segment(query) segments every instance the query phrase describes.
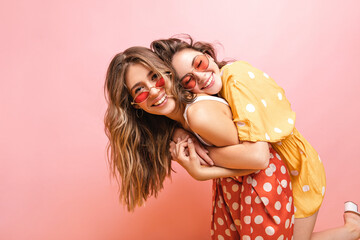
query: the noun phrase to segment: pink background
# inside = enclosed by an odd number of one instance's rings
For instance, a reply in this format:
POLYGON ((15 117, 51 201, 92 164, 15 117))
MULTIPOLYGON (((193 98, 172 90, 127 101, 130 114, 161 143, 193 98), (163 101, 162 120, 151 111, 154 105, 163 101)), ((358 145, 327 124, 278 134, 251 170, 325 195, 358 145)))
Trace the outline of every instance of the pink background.
POLYGON ((271 75, 285 90, 297 115, 297 127, 319 152, 324 163, 327 174, 327 192, 316 226, 317 230, 342 224, 343 201, 350 200, 360 202, 359 180, 360 130, 359 122, 360 112, 360 2, 355 0, 335 1, 253 1, 217 1, 190 0, 176 1, 161 0, 105 1, 96 0, 28 1, 23 0, 0 2, 0 27, 1 31, 0 58, 1 73, 0 88, 0 239, 88 239, 209 239, 209 231, 211 200, 211 182, 195 182, 176 164, 176 173, 157 199, 153 199, 130 215, 118 204, 116 183, 110 181, 105 155, 106 138, 103 131, 103 117, 106 105, 103 95, 103 85, 106 68, 114 54, 134 45, 148 46, 152 40, 169 37, 178 33, 190 33, 195 39, 223 43, 218 56, 245 60, 271 75))

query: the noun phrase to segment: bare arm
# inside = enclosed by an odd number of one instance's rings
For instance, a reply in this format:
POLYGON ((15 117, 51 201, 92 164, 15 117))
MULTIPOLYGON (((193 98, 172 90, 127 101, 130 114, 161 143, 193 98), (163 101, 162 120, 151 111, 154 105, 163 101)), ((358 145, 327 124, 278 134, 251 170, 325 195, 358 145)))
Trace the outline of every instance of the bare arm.
POLYGON ((222 103, 213 101, 200 101, 189 108, 188 112, 189 126, 193 131, 197 133, 208 142, 218 147, 207 148, 210 150, 210 156, 217 166, 236 169, 263 169, 267 167, 269 162, 269 145, 265 142, 246 142, 240 143, 238 137, 237 130, 232 120, 232 116, 229 107, 222 103))
MULTIPOLYGON (((214 164, 213 160, 208 156, 209 151, 201 144, 193 134, 187 131, 182 128, 176 128, 174 131, 172 138, 173 142, 178 142, 178 140, 180 140, 184 139, 188 137, 193 137, 193 141, 194 143, 195 149, 200 158, 200 161, 202 165, 208 165, 213 166, 214 164)), ((171 148, 170 146, 170 150, 171 152, 171 148)))
POLYGON ((185 138, 177 143, 174 149, 174 153, 172 153, 173 159, 175 160, 186 169, 189 174, 195 179, 199 181, 202 181, 216 178, 225 177, 242 176, 250 174, 254 172, 254 170, 238 169, 230 169, 221 167, 213 166, 212 167, 206 166, 201 166, 199 159, 195 150, 195 148, 191 138, 185 138))
POLYGON ((243 143, 235 145, 223 147, 206 147, 209 151, 210 158, 215 162, 217 166, 236 169, 242 169, 246 168, 251 169, 264 169, 268 166, 269 162, 268 161, 270 157, 269 148, 269 144, 266 142, 243 142, 243 143))

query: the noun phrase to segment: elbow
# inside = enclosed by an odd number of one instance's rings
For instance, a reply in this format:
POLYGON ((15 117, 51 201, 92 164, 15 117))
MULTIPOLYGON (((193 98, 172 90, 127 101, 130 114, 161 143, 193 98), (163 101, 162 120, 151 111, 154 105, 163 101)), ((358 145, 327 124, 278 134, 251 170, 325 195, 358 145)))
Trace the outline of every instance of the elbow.
POLYGON ((254 160, 254 163, 256 163, 256 167, 258 170, 262 170, 267 168, 269 164, 270 155, 268 151, 264 153, 265 152, 259 151, 254 160))
POLYGON ((207 177, 201 176, 192 176, 195 180, 200 181, 205 181, 210 179, 205 178, 207 177))
POLYGON ((200 181, 205 181, 211 179, 210 177, 205 174, 193 174, 191 175, 195 180, 200 181))
POLYGON ((198 178, 195 180, 200 181, 205 181, 209 179, 202 178, 198 178))
POLYGON ((265 158, 267 157, 262 157, 262 158, 259 162, 259 169, 264 170, 262 169, 266 169, 269 165, 269 157, 265 158))

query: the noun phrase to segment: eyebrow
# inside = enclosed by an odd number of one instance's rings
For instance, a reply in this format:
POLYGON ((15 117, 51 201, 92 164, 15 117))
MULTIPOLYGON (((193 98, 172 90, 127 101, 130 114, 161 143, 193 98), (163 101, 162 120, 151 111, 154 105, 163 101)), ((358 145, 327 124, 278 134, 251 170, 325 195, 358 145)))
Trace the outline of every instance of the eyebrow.
MULTIPOLYGON (((132 92, 134 88, 135 88, 143 82, 137 82, 130 90, 130 92, 132 92)), ((147 79, 148 78, 155 72, 153 71, 151 69, 147 75, 147 79)))

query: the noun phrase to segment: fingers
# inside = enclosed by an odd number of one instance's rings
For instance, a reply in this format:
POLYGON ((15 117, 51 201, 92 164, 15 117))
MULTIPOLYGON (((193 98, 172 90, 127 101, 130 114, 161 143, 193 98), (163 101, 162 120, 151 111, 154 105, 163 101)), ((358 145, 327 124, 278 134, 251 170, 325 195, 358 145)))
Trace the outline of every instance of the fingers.
POLYGON ((200 148, 206 153, 208 154, 210 152, 201 144, 199 144, 200 148))
POLYGON ((196 146, 192 139, 188 137, 187 137, 183 139, 177 139, 177 142, 171 142, 170 145, 170 149, 169 149, 173 160, 177 161, 179 163, 184 166, 184 164, 188 164, 192 161, 194 164, 209 165, 213 165, 212 161, 208 155, 203 151, 202 151, 200 147, 200 151, 202 155, 206 160, 203 159, 198 153, 196 149, 196 146))
POLYGON ((206 165, 208 165, 213 166, 214 164, 213 160, 209 157, 207 153, 201 150, 198 150, 197 148, 197 154, 198 154, 200 158, 202 158, 205 163, 206 161, 206 165))
POLYGON ((204 152, 202 148, 196 148, 200 145, 199 144, 196 140, 195 144, 191 138, 189 138, 188 141, 188 143, 189 157, 191 161, 200 161, 198 162, 202 165, 209 166, 213 166, 214 164, 214 163, 210 157, 208 156, 206 152, 204 152))
POLYGON ((201 163, 202 165, 206 165, 213 166, 214 164, 213 160, 208 156, 208 150, 202 146, 199 142, 194 142, 195 148, 195 149, 197 153, 201 159, 201 163))
POLYGON ((194 144, 191 138, 190 138, 187 140, 189 151, 190 160, 195 160, 197 159, 197 155, 194 144))
POLYGON ((176 147, 175 145, 176 151, 176 155, 180 156, 178 157, 182 156, 186 156, 188 154, 185 154, 185 148, 186 148, 188 144, 187 142, 187 138, 185 138, 177 142, 176 147))
POLYGON ((184 146, 179 146, 184 143, 188 144, 187 143, 188 136, 183 139, 177 138, 177 140, 175 141, 170 141, 169 147, 169 151, 173 160, 177 161, 180 152, 183 147, 184 146))
POLYGON ((204 166, 209 166, 209 164, 201 158, 199 158, 200 160, 200 164, 204 166))
POLYGON ((187 141, 183 139, 184 140, 179 140, 179 142, 178 143, 172 142, 170 144, 170 151, 172 159, 173 160, 177 161, 180 165, 184 166, 187 162, 189 162, 187 150, 188 145, 187 141))

